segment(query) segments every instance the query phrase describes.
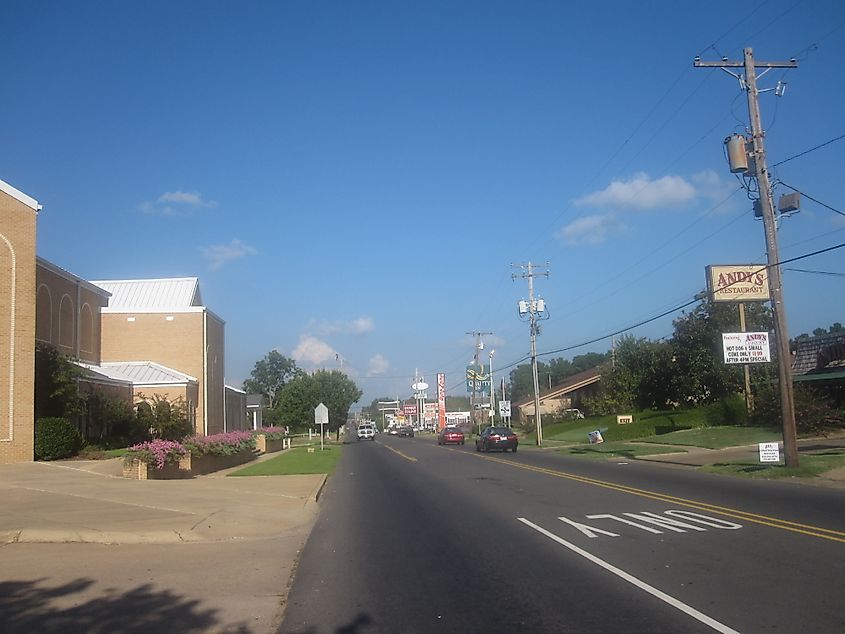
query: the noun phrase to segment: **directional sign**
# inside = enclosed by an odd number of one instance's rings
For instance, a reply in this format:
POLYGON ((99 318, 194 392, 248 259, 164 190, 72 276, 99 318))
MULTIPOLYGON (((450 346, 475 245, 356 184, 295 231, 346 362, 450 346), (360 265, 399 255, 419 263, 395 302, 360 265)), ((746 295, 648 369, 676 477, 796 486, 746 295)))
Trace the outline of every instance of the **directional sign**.
POLYGON ((328 408, 321 402, 315 409, 315 424, 320 425, 329 423, 328 408))

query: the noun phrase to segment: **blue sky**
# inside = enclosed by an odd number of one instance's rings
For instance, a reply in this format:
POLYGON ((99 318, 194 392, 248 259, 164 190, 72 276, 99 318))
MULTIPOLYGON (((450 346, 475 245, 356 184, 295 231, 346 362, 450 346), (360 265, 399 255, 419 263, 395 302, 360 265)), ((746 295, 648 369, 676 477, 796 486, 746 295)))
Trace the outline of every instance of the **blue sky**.
MULTIPOLYGON (((736 80, 718 69, 693 69, 692 60, 740 59, 745 45, 761 60, 799 59, 798 70, 773 70, 759 81, 762 89, 787 81, 785 96, 761 96, 770 166, 844 134, 845 3, 838 0, 691 3, 672 1, 610 2, 53 2, 6 0, 3 12, 0 178, 39 201, 38 254, 88 280, 198 276, 206 305, 226 321, 226 382, 239 386, 256 362, 274 347, 307 369, 343 367, 364 390, 363 403, 385 395, 409 396, 415 368, 432 384, 442 371, 452 394, 463 394, 462 371, 474 352, 469 331, 487 331, 495 370, 524 358, 529 348, 528 326, 517 317, 516 302, 528 294, 525 280, 511 280, 512 264, 549 262, 550 276, 535 282, 550 311, 537 345, 540 353, 575 346, 643 321, 689 300, 704 287, 704 266, 765 261, 764 231, 724 160, 722 140, 747 125, 747 104, 736 80)), ((786 270, 783 281, 791 336, 845 320, 844 277, 786 270)), ((844 139, 773 168, 776 178, 841 211, 845 210, 841 189, 844 139)), ((845 243, 845 217, 805 198, 802 212, 783 221, 779 233, 782 259, 845 243)), ((804 270, 843 274, 843 249, 787 265, 804 270)), ((627 332, 652 339, 671 335, 673 314, 627 332)), ((608 350, 609 338, 552 356, 608 350)))

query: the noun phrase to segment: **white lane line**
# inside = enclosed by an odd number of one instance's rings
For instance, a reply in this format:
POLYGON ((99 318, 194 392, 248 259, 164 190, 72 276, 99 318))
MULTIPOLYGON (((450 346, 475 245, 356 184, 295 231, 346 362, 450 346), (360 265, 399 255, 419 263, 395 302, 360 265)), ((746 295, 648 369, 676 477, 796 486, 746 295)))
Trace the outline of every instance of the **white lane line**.
POLYGON ((739 632, 719 622, 661 591, 597 557, 524 518, 517 518, 519 521, 599 566, 641 589, 717 631, 726 634, 739 634, 739 632))

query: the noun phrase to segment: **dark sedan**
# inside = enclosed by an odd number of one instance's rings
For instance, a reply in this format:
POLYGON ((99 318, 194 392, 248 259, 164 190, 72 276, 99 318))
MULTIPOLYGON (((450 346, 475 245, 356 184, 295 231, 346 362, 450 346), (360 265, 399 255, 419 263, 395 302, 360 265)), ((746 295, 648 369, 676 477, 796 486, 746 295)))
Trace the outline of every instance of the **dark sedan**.
POLYGON ((398 436, 410 437, 414 437, 414 431, 413 427, 409 426, 401 426, 398 431, 398 436))
POLYGON ((492 449, 504 451, 510 450, 516 453, 518 446, 518 438, 511 428, 504 427, 487 427, 476 439, 476 451, 482 451, 487 452, 492 449))
POLYGON ((437 439, 438 445, 457 444, 464 445, 465 441, 464 434, 459 427, 444 427, 438 434, 437 439))

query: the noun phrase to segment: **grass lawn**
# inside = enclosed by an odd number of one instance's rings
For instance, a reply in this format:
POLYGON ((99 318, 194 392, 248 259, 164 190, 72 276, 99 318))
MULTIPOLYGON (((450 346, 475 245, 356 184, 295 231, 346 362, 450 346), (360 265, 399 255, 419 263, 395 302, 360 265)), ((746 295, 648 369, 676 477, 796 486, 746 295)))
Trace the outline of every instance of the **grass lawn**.
POLYGON ((755 478, 806 477, 816 477, 825 472, 833 469, 845 467, 845 448, 831 448, 822 453, 812 454, 799 454, 799 469, 788 468, 784 465, 766 465, 755 462, 737 462, 717 464, 706 467, 700 469, 707 472, 742 476, 755 478))
POLYGON ((631 443, 610 442, 595 444, 585 444, 560 448, 559 452, 565 455, 581 456, 593 458, 623 457, 632 458, 639 456, 683 452, 684 450, 676 447, 652 445, 648 446, 631 443))
POLYGON ((310 474, 332 473, 339 458, 342 450, 340 445, 326 445, 322 452, 318 444, 310 454, 307 447, 297 447, 283 451, 277 456, 229 474, 227 476, 252 476, 310 474))
POLYGON ((774 428, 752 427, 709 427, 684 430, 641 438, 641 442, 700 447, 712 449, 719 449, 754 444, 762 442, 772 442, 780 440, 782 436, 780 430, 774 428))

